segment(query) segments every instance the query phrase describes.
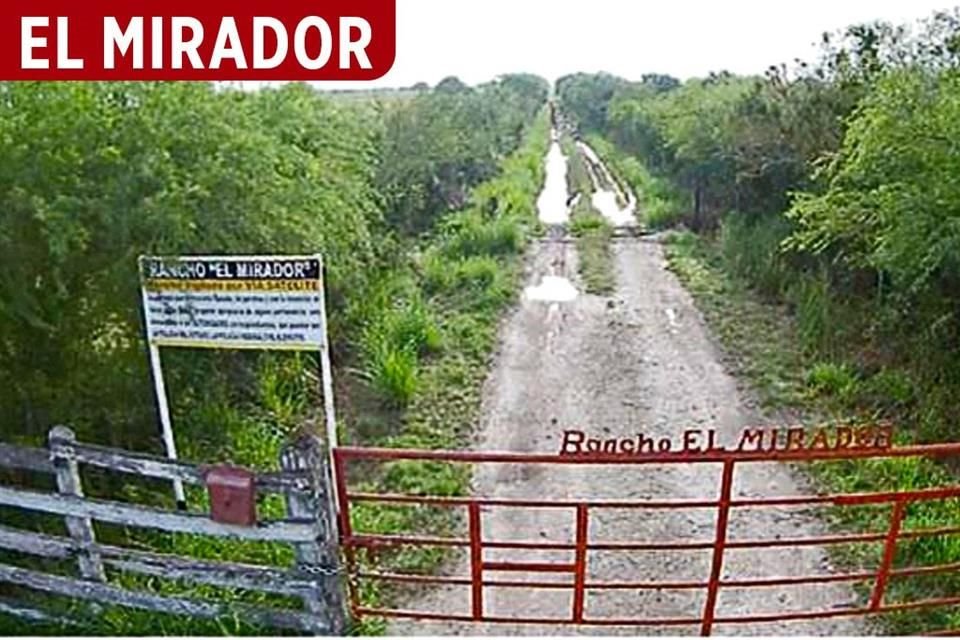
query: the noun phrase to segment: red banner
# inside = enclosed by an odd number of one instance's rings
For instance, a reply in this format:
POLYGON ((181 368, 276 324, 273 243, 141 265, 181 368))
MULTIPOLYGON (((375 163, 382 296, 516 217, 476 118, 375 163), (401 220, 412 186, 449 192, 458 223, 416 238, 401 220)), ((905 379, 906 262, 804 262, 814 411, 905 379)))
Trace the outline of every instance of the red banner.
POLYGON ((0 80, 372 80, 383 76, 394 63, 396 40, 396 0, 281 0, 245 2, 218 0, 167 0, 150 2, 123 0, 4 0, 0 5, 0 80))

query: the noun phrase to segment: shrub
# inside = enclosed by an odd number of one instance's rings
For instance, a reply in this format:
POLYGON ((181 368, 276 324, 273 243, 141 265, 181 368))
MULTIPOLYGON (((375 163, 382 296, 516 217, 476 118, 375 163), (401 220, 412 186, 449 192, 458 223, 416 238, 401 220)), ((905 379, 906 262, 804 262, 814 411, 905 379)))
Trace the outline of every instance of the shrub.
POLYGON ((829 285, 829 275, 825 270, 816 275, 799 274, 787 288, 786 297, 793 307, 797 323, 798 332, 804 349, 809 352, 831 357, 838 355, 839 348, 837 344, 839 304, 832 297, 829 285))
POLYGON ((513 294, 513 289, 506 267, 490 256, 474 256, 463 259, 451 259, 435 253, 430 253, 423 260, 423 290, 429 295, 451 294, 470 298, 469 308, 476 309, 487 307, 494 308, 510 299, 513 294))
POLYGON ((608 229, 608 224, 602 216, 593 211, 591 206, 589 213, 574 216, 571 223, 570 228, 571 232, 576 236, 581 236, 587 233, 604 231, 608 229))
POLYGON ((449 234, 445 244, 445 253, 450 257, 465 258, 484 255, 493 256, 506 255, 519 252, 523 246, 522 234, 518 224, 512 217, 506 216, 491 220, 484 219, 477 211, 453 217, 449 222, 445 231, 449 234))
POLYGON ((475 290, 485 289, 492 286, 496 282, 501 268, 497 261, 489 257, 472 257, 460 261, 456 264, 454 278, 457 287, 465 287, 475 290))
POLYGON ((852 370, 846 365, 840 365, 832 363, 818 363, 811 368, 807 375, 807 384, 814 392, 823 395, 835 397, 842 400, 851 398, 857 390, 858 381, 852 370))
POLYGON ((732 212, 725 217, 721 225, 720 238, 721 253, 727 270, 737 276, 743 278, 765 296, 779 296, 786 288, 790 275, 780 245, 790 232, 790 224, 781 216, 771 216, 753 220, 740 213, 732 212))
POLYGON ((872 376, 862 383, 860 393, 860 399, 876 406, 904 407, 913 403, 916 398, 916 389, 912 380, 905 372, 891 369, 884 369, 872 376))
POLYGON ((412 349, 392 344, 381 335, 365 344, 364 373, 369 383, 388 406, 405 407, 410 402, 417 388, 418 359, 416 354, 412 349))
POLYGON ((431 249, 423 254, 420 263, 423 290, 428 296, 451 290, 455 281, 455 272, 457 261, 444 256, 440 251, 431 249))
POLYGON ((418 297, 404 303, 384 310, 381 315, 367 325, 360 339, 363 371, 370 384, 389 405, 401 407, 406 406, 416 389, 419 356, 438 351, 441 347, 441 336, 435 320, 418 297))
POLYGON ((393 310, 384 316, 383 323, 383 328, 387 335, 388 341, 394 346, 407 348, 419 355, 424 355, 438 351, 441 346, 441 337, 435 321, 423 302, 418 299, 408 303, 404 306, 393 310))
POLYGON ((681 222, 683 218, 682 208, 675 202, 648 195, 644 197, 643 203, 641 207, 643 218, 647 226, 653 229, 664 229, 677 226, 681 222))

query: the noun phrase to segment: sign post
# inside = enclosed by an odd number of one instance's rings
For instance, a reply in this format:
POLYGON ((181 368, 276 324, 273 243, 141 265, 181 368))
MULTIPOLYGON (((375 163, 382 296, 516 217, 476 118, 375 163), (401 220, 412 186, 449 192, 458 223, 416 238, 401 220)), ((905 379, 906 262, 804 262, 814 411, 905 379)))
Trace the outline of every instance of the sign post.
MULTIPOLYGON (((320 351, 321 385, 324 401, 327 446, 330 452, 337 444, 336 421, 326 315, 322 256, 235 256, 141 257, 139 262, 143 305, 150 360, 166 452, 169 459, 177 459, 177 453, 160 359, 160 347, 320 351)), ((181 481, 175 481, 174 490, 179 509, 185 508, 184 492, 181 481)))
MULTIPOLYGON (((178 458, 163 376, 159 348, 156 344, 149 344, 149 350, 151 369, 151 374, 153 379, 163 439, 168 458, 174 460, 178 458)), ((178 510, 186 511, 186 500, 182 480, 177 478, 173 480, 174 492, 178 510)))

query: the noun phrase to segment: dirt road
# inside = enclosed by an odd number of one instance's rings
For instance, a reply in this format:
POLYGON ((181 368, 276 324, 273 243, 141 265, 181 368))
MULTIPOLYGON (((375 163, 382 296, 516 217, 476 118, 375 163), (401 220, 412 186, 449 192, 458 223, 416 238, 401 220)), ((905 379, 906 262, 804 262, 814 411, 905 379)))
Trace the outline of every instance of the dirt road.
MULTIPOLYGON (((732 440, 745 425, 758 424, 735 380, 727 373, 690 296, 665 266, 661 246, 653 239, 633 239, 614 243, 618 290, 608 298, 580 294, 551 301, 541 288, 532 289, 502 325, 500 354, 486 386, 482 421, 476 449, 557 453, 563 429, 577 428, 608 437, 636 435, 677 437, 686 427, 718 428, 721 440, 732 440)), ((546 499, 717 498, 719 468, 711 465, 564 467, 486 465, 474 475, 474 494, 481 496, 546 499)), ((590 516, 590 542, 615 541, 711 540, 715 531, 715 509, 677 511, 604 510, 590 516)), ((711 550, 667 552, 590 552, 587 581, 703 581, 710 574, 711 550)), ((717 616, 820 610, 854 603, 857 596, 844 584, 826 584, 792 587, 722 590, 717 606, 717 616)), ((704 608, 704 590, 660 590, 587 591, 586 618, 697 617, 704 608)), ((483 539, 574 542, 573 511, 490 508, 483 512, 483 539)), ((728 550, 722 571, 725 578, 797 576, 831 572, 824 549, 728 550)), ((391 626, 391 634, 563 634, 578 633, 640 635, 697 633, 698 627, 558 627, 542 625, 479 625, 402 621, 391 626)), ((569 617, 572 604, 568 591, 488 587, 484 594, 485 613, 492 616, 569 617)), ((825 529, 810 512, 733 510, 729 530, 730 539, 814 536, 825 529)), ((809 491, 789 468, 774 464, 746 466, 736 472, 734 496, 792 495, 809 491)), ((533 248, 528 264, 527 284, 536 288, 549 275, 555 285, 564 276, 579 290, 574 245, 546 239, 533 248)), ((854 635, 868 632, 857 620, 837 619, 715 627, 715 633, 758 634, 854 635)), ((469 587, 454 587, 423 591, 403 608, 470 614, 469 587)), ((486 550, 485 560, 572 562, 571 551, 486 550)), ((562 580, 570 576, 486 572, 489 579, 562 580)), ((451 574, 471 575, 465 555, 450 566, 451 574)))

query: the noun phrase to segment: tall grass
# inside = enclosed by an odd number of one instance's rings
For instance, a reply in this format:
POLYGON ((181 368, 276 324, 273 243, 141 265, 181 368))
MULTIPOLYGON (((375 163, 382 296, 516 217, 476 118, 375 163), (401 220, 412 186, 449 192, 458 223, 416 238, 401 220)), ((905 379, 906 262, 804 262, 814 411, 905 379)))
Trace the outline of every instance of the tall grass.
POLYGON ((366 327, 360 339, 362 359, 362 368, 369 383, 387 405, 395 407, 404 407, 409 403, 417 389, 417 371, 420 357, 439 351, 442 342, 437 324, 421 300, 415 299, 383 309, 383 313, 366 327))
POLYGON ((491 219, 485 218, 479 211, 471 211, 452 217, 445 222, 443 230, 443 249, 447 256, 453 258, 465 258, 473 256, 500 256, 514 254, 523 247, 523 236, 522 231, 515 218, 508 216, 491 219))
POLYGON ((603 216, 597 212, 586 198, 581 198, 574 209, 571 220, 570 230, 577 238, 576 242, 579 272, 586 291, 591 294, 604 295, 612 292, 617 287, 611 247, 612 228, 603 216))
POLYGON ((720 251, 726 270, 750 282, 752 286, 765 296, 776 297, 783 293, 792 275, 780 245, 790 232, 790 225, 784 218, 777 216, 769 216, 756 220, 737 212, 731 212, 722 221, 719 236, 720 251))

